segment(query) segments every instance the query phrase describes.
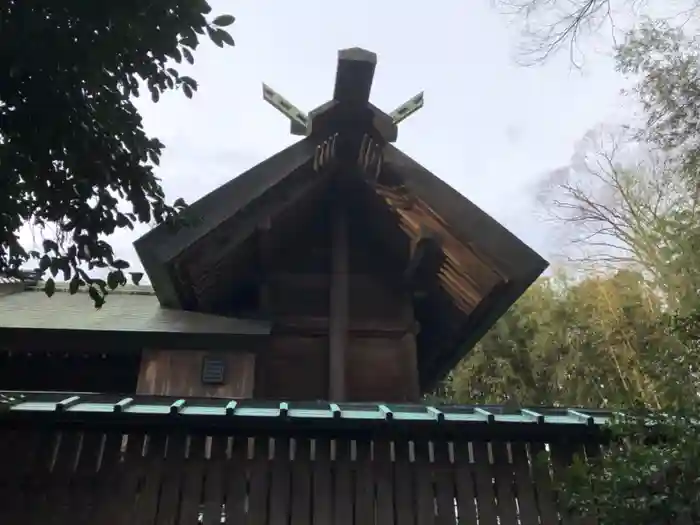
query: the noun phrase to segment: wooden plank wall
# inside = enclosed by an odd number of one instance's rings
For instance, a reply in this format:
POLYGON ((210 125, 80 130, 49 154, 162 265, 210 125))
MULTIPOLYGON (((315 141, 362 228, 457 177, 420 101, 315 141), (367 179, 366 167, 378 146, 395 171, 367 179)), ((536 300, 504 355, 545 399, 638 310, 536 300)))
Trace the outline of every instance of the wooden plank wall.
MULTIPOLYGON (((419 400, 418 377, 413 314, 409 296, 400 294, 386 285, 381 278, 373 275, 350 274, 348 344, 345 357, 347 401, 364 401, 408 402, 419 400)), ((269 346, 258 356, 255 397, 274 399, 329 399, 329 350, 328 329, 329 277, 321 274, 278 274, 270 277, 268 284, 272 317, 276 323, 269 346)))
POLYGON ((239 524, 274 525, 436 525, 469 524, 490 525, 549 525, 573 523, 574 517, 560 511, 552 480, 573 454, 596 454, 595 447, 581 443, 503 442, 345 440, 222 436, 146 433, 131 434, 71 431, 58 432, 0 431, 0 521, 3 525, 64 524, 154 525, 239 524), (533 459, 548 447, 552 456, 544 462, 533 459))
MULTIPOLYGON (((261 286, 265 313, 274 321, 270 345, 258 355, 254 397, 277 400, 332 399, 330 371, 330 317, 332 257, 330 200, 327 196, 299 216, 273 220, 263 243, 267 248, 261 250, 262 267, 261 286)), ((345 401, 371 401, 398 402, 416 401, 420 399, 415 338, 416 327, 412 307, 412 298, 401 277, 406 265, 405 261, 389 257, 385 245, 370 235, 371 228, 350 214, 348 222, 347 278, 347 338, 345 352, 344 395, 345 401)))
POLYGON ((142 353, 141 363, 136 390, 136 394, 194 397, 215 397, 241 399, 252 397, 255 377, 255 354, 241 351, 215 352, 179 350, 153 350, 145 349, 142 353), (226 367, 224 383, 215 385, 203 384, 201 379, 203 358, 207 356, 223 359, 226 367))

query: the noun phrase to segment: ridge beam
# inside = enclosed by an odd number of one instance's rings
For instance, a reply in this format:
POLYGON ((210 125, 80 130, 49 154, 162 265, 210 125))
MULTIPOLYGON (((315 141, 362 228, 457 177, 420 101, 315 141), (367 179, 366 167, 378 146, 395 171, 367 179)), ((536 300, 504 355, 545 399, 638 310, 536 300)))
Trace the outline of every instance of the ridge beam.
POLYGON ((377 61, 377 55, 370 51, 359 48, 351 48, 338 51, 338 64, 333 98, 340 103, 354 105, 364 105, 368 103, 377 61))

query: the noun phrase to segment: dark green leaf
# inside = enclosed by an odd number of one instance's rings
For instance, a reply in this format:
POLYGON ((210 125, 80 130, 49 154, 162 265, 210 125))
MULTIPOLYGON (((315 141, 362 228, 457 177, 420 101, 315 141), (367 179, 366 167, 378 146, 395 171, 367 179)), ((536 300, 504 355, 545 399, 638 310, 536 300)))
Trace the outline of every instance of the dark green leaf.
POLYGON ((149 160, 155 164, 156 166, 160 165, 160 160, 159 155, 155 152, 151 150, 149 150, 148 155, 149 160))
POLYGON ((178 64, 182 61, 182 55, 180 51, 177 47, 174 47, 169 54, 178 64))
POLYGON ((182 53, 186 60, 189 64, 194 64, 194 58, 191 52, 186 48, 182 48, 182 53))
POLYGON ((80 279, 76 276, 70 281, 69 288, 69 292, 72 296, 73 295, 77 292, 80 286, 80 279))
POLYGON ((50 267, 50 271, 53 277, 56 277, 60 269, 60 260, 54 258, 51 260, 50 267))
MULTIPOLYGON (((125 228, 133 228, 135 221, 163 223, 179 212, 167 204, 161 184, 154 171, 165 145, 147 133, 134 99, 144 87, 156 102, 169 90, 180 88, 178 67, 167 67, 183 59, 192 64, 200 36, 211 26, 208 15, 225 25, 228 19, 214 16, 206 0, 145 4, 137 9, 125 9, 121 2, 101 2, 97 10, 94 2, 25 2, 13 0, 0 4, 0 49, 9 50, 0 60, 7 82, 0 81, 0 186, 0 273, 9 273, 34 259, 40 268, 62 276, 72 284, 75 271, 83 282, 89 283, 92 278, 77 271, 109 268, 112 257, 106 243, 97 242, 125 228), (27 224, 60 233, 62 238, 44 241, 40 249, 27 253, 17 234, 27 224), (125 201, 133 206, 133 213, 120 215, 119 207, 125 201), (37 34, 41 35, 41 46, 37 46, 37 34)), ((184 95, 191 98, 198 86, 193 80, 185 80, 184 95)), ((216 38, 225 43, 226 38, 219 34, 216 38)))
POLYGON ((88 292, 90 297, 93 301, 95 308, 99 309, 105 304, 105 299, 96 286, 90 286, 88 292))
POLYGON ((180 76, 180 81, 192 88, 195 92, 197 90, 198 86, 197 81, 192 78, 188 76, 182 76, 181 78, 180 76))
POLYGON ((107 282, 108 287, 112 290, 116 289, 119 285, 119 278, 118 274, 114 271, 108 273, 107 282))
POLYGON ((123 286, 127 284, 127 280, 123 271, 121 270, 116 270, 115 273, 116 278, 119 285, 123 286))
POLYGON ((46 282, 44 287, 44 291, 45 293, 49 298, 53 296, 55 292, 56 287, 53 278, 49 278, 46 282))
POLYGON ((230 25, 235 22, 235 17, 231 15, 223 14, 225 15, 220 15, 213 20, 211 24, 221 27, 225 27, 230 25))
POLYGON ((111 263, 113 267, 121 270, 126 269, 130 267, 130 264, 126 261, 118 259, 111 263))
POLYGON ((221 33, 221 38, 224 43, 232 47, 235 45, 234 39, 232 37, 229 33, 223 30, 219 30, 221 33))
POLYGON ((58 250, 58 246, 56 242, 52 240, 43 240, 43 249, 45 253, 52 251, 57 252, 58 250))
POLYGON ((225 43, 230 46, 234 46, 234 41, 230 34, 223 29, 213 28, 209 32, 210 39, 219 47, 224 47, 225 43))
POLYGON ((47 254, 40 258, 39 269, 42 273, 44 272, 49 268, 51 264, 51 260, 49 256, 47 254))
POLYGON ((57 264, 59 268, 63 273, 64 281, 68 281, 71 276, 71 269, 70 264, 68 259, 62 256, 57 264))
POLYGON ((107 286, 108 286, 106 281, 102 279, 94 279, 92 284, 98 287, 103 295, 107 295, 108 291, 107 286))
POLYGON ((208 14, 211 12, 211 8, 207 1, 205 0, 196 0, 198 4, 199 9, 202 14, 208 14))
MULTIPOLYGON (((198 39, 196 33, 192 31, 182 38, 180 42, 181 45, 194 49, 198 46, 198 39)), ((185 48, 181 49, 183 56, 186 50, 185 48)), ((186 51, 189 52, 189 50, 186 51)))

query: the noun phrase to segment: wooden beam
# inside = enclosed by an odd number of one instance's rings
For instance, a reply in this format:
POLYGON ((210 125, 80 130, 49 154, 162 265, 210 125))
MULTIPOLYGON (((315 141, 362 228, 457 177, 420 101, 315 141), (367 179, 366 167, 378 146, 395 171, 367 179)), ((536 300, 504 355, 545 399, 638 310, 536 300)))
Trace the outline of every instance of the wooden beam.
MULTIPOLYGON (((400 337, 408 333, 417 332, 415 322, 408 322, 402 319, 388 320, 356 319, 351 317, 348 324, 348 334, 354 337, 382 337, 393 338, 400 337)), ((275 318, 274 334, 289 334, 305 336, 327 336, 330 319, 326 317, 306 316, 284 316, 275 318)))
POLYGON ((346 390, 345 384, 346 352, 348 340, 349 312, 348 259, 348 235, 347 214, 341 201, 339 189, 336 185, 336 194, 331 211, 331 268, 329 318, 329 374, 330 400, 336 402, 345 400, 346 390))
POLYGON ((273 247, 270 236, 271 222, 269 217, 258 226, 258 252, 260 273, 259 292, 259 307, 262 314, 270 314, 270 274, 271 262, 273 255, 273 247))
POLYGON ((413 244, 411 248, 411 255, 404 273, 404 278, 407 283, 412 284, 422 277, 435 275, 440 268, 444 260, 444 255, 442 251, 439 239, 437 235, 427 230, 422 230, 419 236, 413 244))
POLYGON ((333 99, 343 104, 364 105, 368 103, 377 61, 377 55, 373 52, 357 48, 339 50, 333 99))

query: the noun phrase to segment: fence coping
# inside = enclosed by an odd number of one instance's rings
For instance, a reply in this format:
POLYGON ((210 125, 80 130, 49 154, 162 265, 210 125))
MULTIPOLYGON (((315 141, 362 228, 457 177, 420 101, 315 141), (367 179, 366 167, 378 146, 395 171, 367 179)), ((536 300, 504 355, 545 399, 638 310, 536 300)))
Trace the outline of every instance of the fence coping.
POLYGON ((615 412, 595 409, 551 407, 521 408, 493 405, 449 405, 374 403, 331 403, 324 401, 273 401, 133 395, 110 395, 90 393, 0 391, 0 422, 43 422, 124 425, 140 424, 149 426, 172 425, 190 428, 203 427, 214 427, 222 429, 240 429, 257 427, 266 429, 289 430, 379 431, 384 430, 439 433, 466 432, 472 434, 501 432, 535 435, 595 431, 606 425, 614 416, 615 412))

